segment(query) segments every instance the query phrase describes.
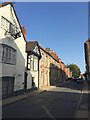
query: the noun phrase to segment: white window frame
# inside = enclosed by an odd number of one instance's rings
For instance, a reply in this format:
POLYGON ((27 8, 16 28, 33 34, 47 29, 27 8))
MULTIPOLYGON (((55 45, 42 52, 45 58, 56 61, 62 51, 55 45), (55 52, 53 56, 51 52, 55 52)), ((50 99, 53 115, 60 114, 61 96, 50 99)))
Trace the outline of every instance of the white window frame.
POLYGON ((4 44, 0 45, 1 46, 2 46, 1 50, 2 48, 2 52, 1 55, 2 53, 1 57, 2 57, 0 62, 4 63, 9 64, 15 65, 16 63, 16 50, 10 46, 4 44))

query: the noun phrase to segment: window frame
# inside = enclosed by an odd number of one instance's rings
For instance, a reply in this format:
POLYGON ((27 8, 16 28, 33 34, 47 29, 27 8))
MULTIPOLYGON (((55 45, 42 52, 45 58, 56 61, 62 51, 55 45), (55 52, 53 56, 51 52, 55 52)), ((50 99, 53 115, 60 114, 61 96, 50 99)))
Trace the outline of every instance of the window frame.
POLYGON ((8 64, 15 65, 16 65, 16 53, 17 51, 15 49, 8 45, 4 44, 0 44, 0 45, 2 48, 1 47, 2 51, 1 55, 2 53, 2 59, 1 57, 0 63, 8 64), (14 53, 14 54, 13 55, 13 53, 14 53))
POLYGON ((15 33, 16 35, 19 31, 17 27, 11 22, 7 19, 5 17, 1 16, 1 28, 5 30, 7 32, 11 34, 11 36, 15 36, 15 33))

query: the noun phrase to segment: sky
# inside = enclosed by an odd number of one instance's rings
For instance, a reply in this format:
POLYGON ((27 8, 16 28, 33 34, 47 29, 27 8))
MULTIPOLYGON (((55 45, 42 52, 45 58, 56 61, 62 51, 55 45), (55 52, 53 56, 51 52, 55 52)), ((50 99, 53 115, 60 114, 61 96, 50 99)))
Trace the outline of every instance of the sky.
POLYGON ((86 2, 24 2, 18 3, 20 2, 15 2, 14 5, 18 18, 21 24, 21 25, 25 27, 27 32, 26 33, 26 37, 27 41, 37 40, 42 47, 46 48, 50 48, 50 49, 55 51, 60 59, 67 65, 68 64, 76 64, 80 69, 82 74, 83 73, 85 72, 85 68, 84 49, 84 43, 88 38, 88 3, 86 2))

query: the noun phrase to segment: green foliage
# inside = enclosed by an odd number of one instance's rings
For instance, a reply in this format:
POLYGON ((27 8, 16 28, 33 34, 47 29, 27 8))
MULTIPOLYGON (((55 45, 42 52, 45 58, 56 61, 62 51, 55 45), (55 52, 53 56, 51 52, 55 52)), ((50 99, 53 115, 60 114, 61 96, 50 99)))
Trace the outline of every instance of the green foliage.
POLYGON ((72 71, 72 77, 74 78, 78 78, 79 77, 81 72, 80 73, 80 68, 75 64, 70 64, 66 66, 72 71))

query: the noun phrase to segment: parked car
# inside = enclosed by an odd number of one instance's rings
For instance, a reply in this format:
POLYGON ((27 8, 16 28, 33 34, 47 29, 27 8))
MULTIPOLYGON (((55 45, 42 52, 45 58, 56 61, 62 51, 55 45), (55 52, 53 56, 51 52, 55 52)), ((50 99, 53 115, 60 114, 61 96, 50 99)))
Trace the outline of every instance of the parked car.
POLYGON ((77 79, 77 83, 83 83, 83 79, 79 78, 77 79))
POLYGON ((74 78, 73 77, 72 82, 77 82, 77 80, 78 79, 74 78))

